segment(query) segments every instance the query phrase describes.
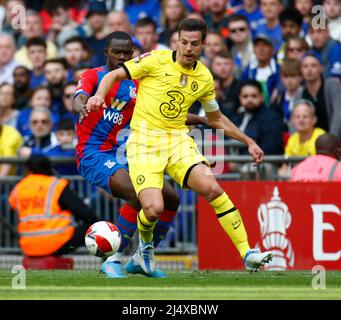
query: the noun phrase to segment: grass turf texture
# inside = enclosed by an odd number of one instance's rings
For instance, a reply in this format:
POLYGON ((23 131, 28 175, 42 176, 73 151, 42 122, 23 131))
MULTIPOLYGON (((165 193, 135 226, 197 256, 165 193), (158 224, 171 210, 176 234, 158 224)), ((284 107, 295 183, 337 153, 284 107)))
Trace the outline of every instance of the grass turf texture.
POLYGON ((91 299, 148 300, 152 299, 157 300, 206 299, 223 300, 238 299, 276 299, 341 299, 341 271, 327 271, 326 276, 326 289, 313 290, 312 281, 316 275, 308 271, 262 272, 255 274, 250 274, 246 272, 214 271, 169 272, 169 278, 163 279, 153 279, 138 275, 132 275, 125 279, 108 279, 96 271, 65 270, 31 271, 26 271, 26 289, 12 289, 12 279, 17 275, 8 271, 0 270, 0 299, 40 299, 91 299))

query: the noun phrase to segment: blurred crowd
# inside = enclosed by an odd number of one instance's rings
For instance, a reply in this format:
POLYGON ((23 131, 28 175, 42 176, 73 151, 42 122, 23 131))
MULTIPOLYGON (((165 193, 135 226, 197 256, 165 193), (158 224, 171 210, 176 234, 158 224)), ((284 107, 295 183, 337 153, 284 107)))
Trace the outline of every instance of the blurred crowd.
MULTIPOLYGON (((81 73, 88 69, 106 64, 104 50, 107 35, 115 31, 124 31, 133 35, 134 57, 151 50, 166 49, 177 50, 177 27, 186 16, 205 20, 209 29, 201 60, 212 72, 215 82, 217 99, 222 111, 244 132, 254 138, 267 155, 309 156, 315 154, 315 140, 326 131, 341 137, 341 0, 177 0, 122 0, 90 1, 78 0, 42 1, 0 0, 0 157, 27 156, 34 154, 44 154, 48 156, 73 156, 76 142, 74 124, 78 115, 72 114, 72 98, 81 73)), ((0 165, 0 176, 5 176, 13 173, 12 165, 0 165)), ((78 174, 75 167, 60 166, 60 174, 78 174)), ((288 168, 284 163, 279 169, 279 175, 285 177, 288 173, 288 168)), ((202 114, 201 106, 194 104, 191 109, 192 113, 202 114)), ((239 170, 232 165, 227 170, 239 170)), ((240 149, 240 154, 246 154, 247 150, 240 149)))

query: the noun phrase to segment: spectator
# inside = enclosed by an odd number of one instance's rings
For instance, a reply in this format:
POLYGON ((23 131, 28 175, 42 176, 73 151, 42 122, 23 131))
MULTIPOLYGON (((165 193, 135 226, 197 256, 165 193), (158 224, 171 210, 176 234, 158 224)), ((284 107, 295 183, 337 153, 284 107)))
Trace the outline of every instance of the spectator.
MULTIPOLYGON (((92 54, 92 59, 91 64, 94 66, 104 65, 106 60, 103 52, 105 47, 106 41, 106 37, 107 33, 105 28, 106 24, 106 19, 107 11, 106 7, 104 3, 99 1, 91 1, 89 5, 89 9, 87 15, 88 22, 88 26, 90 30, 90 35, 89 33, 85 35, 83 30, 80 35, 84 38, 87 45, 91 50, 92 54)), ((82 30, 81 28, 77 30, 82 30)))
POLYGON ((208 12, 204 14, 204 19, 207 24, 208 28, 210 31, 219 33, 226 42, 227 45, 227 40, 229 35, 228 28, 228 21, 227 6, 228 0, 207 0, 208 12))
MULTIPOLYGON (((70 38, 79 35, 76 29, 77 25, 71 18, 66 4, 61 2, 55 2, 51 9, 50 13, 52 17, 52 21, 47 38, 47 40, 57 44, 58 48, 62 49, 66 40, 70 38)), ((60 54, 64 54, 62 50, 60 54)))
POLYGON ((341 42, 338 42, 336 46, 333 46, 333 47, 330 52, 330 77, 339 82, 341 81, 341 64, 340 60, 341 54, 341 42))
POLYGON ((20 110, 27 105, 29 100, 30 94, 30 90, 29 86, 30 80, 30 70, 27 68, 23 66, 19 66, 14 69, 13 75, 14 81, 13 85, 15 91, 14 95, 15 95, 14 109, 20 110))
POLYGON ((11 35, 3 33, 0 33, 0 84, 6 82, 10 84, 14 83, 13 82, 13 73, 14 69, 20 64, 14 59, 15 53, 15 46, 14 39, 11 35))
POLYGON ((30 78, 30 82, 29 86, 31 90, 37 87, 42 85, 46 80, 44 74, 44 65, 46 61, 47 57, 47 46, 46 41, 42 38, 36 37, 38 38, 32 38, 27 41, 26 46, 29 60, 32 67, 32 70, 30 78))
POLYGON ((176 32, 180 23, 186 16, 186 10, 182 0, 162 0, 161 5, 161 26, 162 30, 159 34, 159 42, 165 45, 168 45, 170 36, 174 30, 176 32))
POLYGON ((91 68, 91 65, 87 63, 83 63, 77 66, 73 69, 73 77, 72 81, 74 81, 78 82, 80 79, 80 75, 87 70, 91 68))
POLYGON ((231 112, 235 112, 239 106, 238 95, 239 91, 240 81, 235 78, 234 73, 235 66, 231 55, 224 51, 219 51, 213 58, 210 70, 213 74, 219 78, 215 80, 219 82, 216 88, 216 94, 221 90, 221 95, 220 99, 217 97, 218 102, 222 113, 228 117, 231 112))
POLYGON ((283 63, 281 69, 281 80, 285 87, 285 91, 277 95, 275 100, 272 105, 272 107, 275 111, 279 113, 285 125, 286 131, 293 132, 294 128, 292 127, 290 122, 294 101, 298 99, 301 96, 303 88, 302 85, 302 81, 301 66, 300 61, 287 59, 283 63))
MULTIPOLYGON (((23 138, 18 131, 14 128, 10 126, 0 123, 0 157, 17 157, 18 150, 22 146, 23 142, 23 138)), ((15 173, 15 167, 11 164, 0 164, 0 177, 4 177, 15 173)))
POLYGON ((322 76, 323 68, 322 63, 318 54, 312 52, 306 54, 303 59, 301 65, 301 69, 304 82, 304 89, 302 93, 302 98, 310 100, 314 104, 317 118, 317 126, 330 133, 334 134, 339 137, 341 137, 341 114, 340 110, 341 92, 341 84, 331 79, 324 80, 322 76))
POLYGON ((45 86, 39 86, 32 91, 30 100, 28 105, 21 110, 18 117, 17 126, 18 131, 20 132, 25 139, 32 134, 29 125, 29 120, 31 113, 32 109, 40 108, 44 108, 52 112, 52 120, 54 128, 56 124, 60 119, 60 113, 51 111, 52 97, 50 90, 45 86))
POLYGON ((134 35, 138 41, 142 48, 143 53, 145 52, 149 52, 153 50, 160 50, 169 49, 169 48, 162 44, 158 42, 157 26, 153 19, 149 18, 150 17, 146 17, 141 19, 136 23, 134 35))
POLYGON ((283 5, 282 0, 260 0, 260 8, 263 15, 265 19, 263 23, 258 25, 256 35, 260 34, 264 34, 271 39, 276 54, 280 48, 283 40, 282 33, 279 21, 279 17, 280 13, 283 9, 283 5))
POLYGON ((324 0, 323 5, 325 9, 325 14, 328 20, 328 27, 330 32, 330 36, 335 40, 340 42, 341 40, 341 4, 340 0, 324 0))
MULTIPOLYGON (((45 150, 32 150, 32 155, 40 155, 48 157, 75 157, 75 147, 77 143, 76 138, 75 125, 71 119, 63 119, 58 122, 56 129, 56 134, 57 144, 53 147, 49 149, 45 150)), ((75 162, 71 164, 56 164, 54 167, 57 172, 62 176, 69 175, 78 175, 78 170, 75 162)))
POLYGON ((241 15, 247 18, 247 20, 251 30, 253 37, 256 33, 256 31, 258 26, 264 19, 264 18, 259 7, 257 0, 243 0, 243 4, 242 9, 236 12, 237 15, 241 15))
POLYGON ((244 72, 242 76, 242 80, 256 80, 261 83, 263 90, 264 101, 267 106, 271 100, 272 95, 274 91, 278 84, 280 76, 280 67, 276 62, 273 56, 274 50, 271 40, 265 35, 260 34, 255 37, 253 41, 254 45, 254 52, 257 60, 251 62, 244 72))
POLYGON ((285 57, 287 59, 295 59, 299 61, 301 61, 305 53, 310 49, 308 44, 307 43, 303 38, 297 36, 295 37, 291 37, 287 39, 285 57))
MULTIPOLYGON (((46 38, 43 31, 42 20, 38 13, 32 10, 26 10, 26 23, 21 35, 17 42, 17 47, 18 49, 15 55, 16 60, 21 64, 24 65, 30 69, 32 69, 32 65, 29 59, 26 45, 27 41, 33 38, 46 38)), ((58 54, 58 50, 55 44, 50 41, 46 41, 47 59, 55 58, 58 54)))
MULTIPOLYGON (((231 121, 233 121, 236 126, 246 134, 256 141, 263 151, 265 155, 271 155, 282 154, 283 150, 282 135, 284 131, 282 120, 278 114, 264 105, 264 100, 262 94, 262 87, 260 83, 254 80, 248 80, 241 84, 239 92, 239 99, 241 108, 235 113, 231 115, 231 121)), ((247 148, 240 148, 240 154, 247 154, 247 148)))
POLYGON ((44 108, 36 108, 32 110, 29 120, 30 129, 32 133, 24 143, 23 147, 19 148, 19 156, 24 157, 29 157, 33 150, 36 151, 46 152, 57 144, 56 136, 52 131, 53 124, 52 123, 52 117, 51 113, 48 109, 44 108))
POLYGON ((136 26, 137 22, 141 19, 146 18, 144 17, 149 17, 154 21, 157 23, 159 21, 161 12, 160 3, 158 0, 131 0, 129 4, 125 7, 125 12, 129 18, 130 23, 132 26, 136 26))
MULTIPOLYGON (((80 65, 89 61, 90 59, 90 54, 87 46, 85 42, 81 37, 76 36, 70 38, 65 41, 64 46, 64 53, 66 61, 69 67, 73 69, 74 68, 80 65)), ((69 72, 71 72, 70 69, 69 72)))
POLYGON ((68 73, 68 66, 66 60, 62 58, 55 58, 57 59, 46 60, 44 67, 44 75, 47 81, 47 85, 50 90, 52 94, 52 103, 51 110, 54 112, 58 112, 61 114, 65 112, 62 108, 62 101, 61 96, 62 98, 63 90, 64 86, 67 81, 68 73))
POLYGON ((213 32, 211 31, 207 33, 206 39, 206 43, 203 51, 203 55, 204 56, 199 59, 208 67, 211 63, 213 58, 217 53, 221 51, 226 51, 227 53, 227 48, 225 44, 225 42, 221 35, 217 32, 213 32))
POLYGON ((230 33, 230 38, 233 43, 231 50, 236 68, 238 70, 237 77, 240 78, 243 72, 246 68, 252 61, 256 59, 253 50, 253 46, 250 28, 247 20, 244 16, 240 15, 234 15, 229 18, 228 25, 230 33))
POLYGON ((299 36, 302 26, 303 21, 303 17, 297 9, 293 8, 285 8, 280 14, 279 18, 282 34, 283 40, 280 48, 277 54, 277 61, 281 64, 284 60, 287 42, 290 37, 294 37, 299 36))
POLYGON ((285 148, 285 156, 308 156, 316 154, 315 146, 315 142, 317 138, 326 132, 323 129, 315 127, 317 120, 315 112, 315 106, 308 100, 300 99, 295 101, 293 108, 291 120, 296 132, 291 135, 285 148))
POLYGON ((175 30, 171 32, 169 38, 169 43, 168 41, 167 45, 172 51, 176 51, 178 49, 179 33, 177 30, 175 30))
POLYGON ((73 81, 72 81, 65 84, 62 98, 64 110, 66 110, 66 112, 65 117, 73 120, 76 121, 78 116, 73 112, 72 107, 73 100, 73 96, 76 90, 77 86, 77 82, 73 81))
POLYGON ((0 122, 1 124, 5 124, 11 126, 15 128, 17 124, 18 114, 19 116, 19 111, 14 109, 14 103, 15 99, 14 92, 14 88, 11 84, 4 83, 0 85, 0 122))
POLYGON ((332 49, 341 44, 330 37, 328 22, 326 27, 316 28, 311 24, 309 31, 309 35, 312 42, 312 50, 319 54, 321 58, 322 64, 324 68, 323 74, 325 79, 330 76, 330 72, 333 67, 335 63, 341 64, 341 56, 336 57, 336 62, 331 55, 332 49))
POLYGON ((40 156, 29 157, 25 164, 26 172, 25 177, 16 185, 10 194, 9 199, 10 206, 18 212, 18 220, 19 244, 25 256, 36 256, 61 255, 69 253, 73 251, 84 244, 84 236, 87 229, 98 219, 91 209, 85 205, 83 201, 70 187, 66 179, 54 177, 51 164, 48 158, 40 156))
POLYGON ((341 140, 334 135, 326 133, 318 137, 315 143, 316 155, 309 157, 298 164, 292 169, 290 181, 297 182, 302 182, 335 181, 341 181, 341 164, 340 160, 341 140))
POLYGON ((129 19, 126 13, 122 11, 110 11, 107 17, 107 22, 108 32, 111 33, 117 31, 121 31, 126 32, 130 34, 132 33, 132 27, 129 22, 129 19))
POLYGON ((302 28, 300 36, 305 37, 308 32, 309 26, 311 22, 312 10, 314 2, 314 0, 294 0, 294 7, 300 12, 303 17, 303 21, 302 28))

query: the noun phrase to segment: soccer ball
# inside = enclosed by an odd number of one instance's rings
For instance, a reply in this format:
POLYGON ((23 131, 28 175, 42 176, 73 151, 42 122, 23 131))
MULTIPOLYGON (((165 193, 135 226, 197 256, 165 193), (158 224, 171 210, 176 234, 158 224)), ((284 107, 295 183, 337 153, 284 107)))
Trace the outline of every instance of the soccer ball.
POLYGON ((90 226, 86 233, 85 238, 85 243, 88 250, 90 254, 96 256, 104 258, 108 257, 114 254, 119 248, 121 241, 121 235, 119 230, 116 225, 110 222, 104 221, 99 221, 90 226))

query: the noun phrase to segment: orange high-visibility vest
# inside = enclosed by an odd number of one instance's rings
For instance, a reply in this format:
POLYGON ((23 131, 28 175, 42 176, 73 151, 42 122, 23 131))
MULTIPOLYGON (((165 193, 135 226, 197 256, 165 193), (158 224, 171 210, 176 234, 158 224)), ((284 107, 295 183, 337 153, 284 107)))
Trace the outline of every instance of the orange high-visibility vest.
POLYGON ((72 224, 72 214, 68 211, 62 210, 58 202, 61 195, 68 182, 64 179, 58 179, 55 177, 39 174, 30 174, 19 182, 12 191, 9 197, 9 202, 12 208, 17 210, 19 222, 18 221, 19 244, 24 254, 28 256, 45 256, 53 253, 64 245, 67 241, 71 239, 74 233, 74 227, 72 224))

